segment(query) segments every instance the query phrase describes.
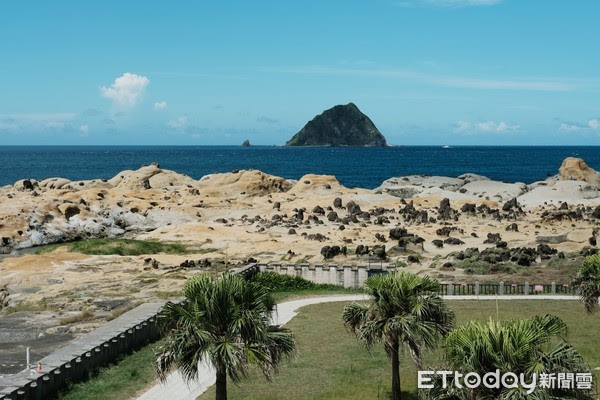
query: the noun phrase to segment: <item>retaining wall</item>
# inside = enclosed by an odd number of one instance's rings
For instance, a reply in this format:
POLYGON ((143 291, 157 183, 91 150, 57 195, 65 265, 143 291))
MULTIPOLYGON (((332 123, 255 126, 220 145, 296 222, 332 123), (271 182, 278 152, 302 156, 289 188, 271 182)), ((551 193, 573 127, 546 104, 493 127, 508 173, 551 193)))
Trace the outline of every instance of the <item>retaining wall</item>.
MULTIPOLYGON (((284 264, 273 263, 269 264, 254 264, 246 268, 257 268, 262 272, 272 272, 287 275, 298 276, 315 283, 332 284, 350 288, 359 289, 364 287, 364 282, 369 276, 380 273, 385 273, 396 268, 387 264, 355 265, 320 264, 284 264)), ((553 282, 540 284, 525 282, 472 283, 442 282, 440 286, 440 295, 525 295, 546 294, 579 295, 578 290, 568 285, 553 282)))

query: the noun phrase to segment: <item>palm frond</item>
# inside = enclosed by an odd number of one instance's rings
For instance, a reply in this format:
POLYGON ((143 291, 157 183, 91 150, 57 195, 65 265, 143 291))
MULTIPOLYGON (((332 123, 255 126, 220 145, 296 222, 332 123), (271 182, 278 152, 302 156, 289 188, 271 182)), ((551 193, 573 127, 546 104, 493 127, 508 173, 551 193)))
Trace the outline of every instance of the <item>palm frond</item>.
POLYGON ((164 379, 169 371, 177 368, 188 382, 196 379, 200 362, 209 361, 220 371, 224 372, 234 381, 238 381, 246 376, 250 365, 255 364, 261 366, 269 378, 283 357, 292 353, 296 343, 288 330, 277 326, 271 326, 270 322, 275 303, 266 289, 232 274, 225 274, 219 278, 213 278, 207 275, 198 275, 190 279, 183 290, 184 300, 178 304, 170 302, 165 305, 159 314, 159 322, 166 341, 159 349, 155 368, 160 378, 164 379))

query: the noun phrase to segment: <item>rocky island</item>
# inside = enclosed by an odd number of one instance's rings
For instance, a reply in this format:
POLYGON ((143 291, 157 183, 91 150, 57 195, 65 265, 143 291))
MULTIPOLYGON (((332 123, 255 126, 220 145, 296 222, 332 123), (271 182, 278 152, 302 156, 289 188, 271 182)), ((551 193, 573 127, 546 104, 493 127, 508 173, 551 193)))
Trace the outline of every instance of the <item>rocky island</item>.
POLYGON ((369 117, 362 113, 354 103, 350 103, 345 105, 337 105, 325 111, 311 120, 297 133, 286 143, 286 146, 350 146, 383 147, 387 145, 386 139, 379 131, 369 117))

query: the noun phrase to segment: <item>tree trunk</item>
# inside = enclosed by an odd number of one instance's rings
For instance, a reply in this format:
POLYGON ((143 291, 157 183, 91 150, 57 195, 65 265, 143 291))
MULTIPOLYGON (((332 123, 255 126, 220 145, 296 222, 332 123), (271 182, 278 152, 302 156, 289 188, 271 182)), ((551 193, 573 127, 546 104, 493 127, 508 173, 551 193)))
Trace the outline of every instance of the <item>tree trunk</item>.
POLYGON ((400 381, 399 358, 399 345, 398 338, 396 335, 392 340, 392 395, 391 400, 401 400, 401 385, 400 381))
POLYGON ((223 368, 218 368, 216 374, 216 393, 215 400, 227 400, 227 375, 223 368))

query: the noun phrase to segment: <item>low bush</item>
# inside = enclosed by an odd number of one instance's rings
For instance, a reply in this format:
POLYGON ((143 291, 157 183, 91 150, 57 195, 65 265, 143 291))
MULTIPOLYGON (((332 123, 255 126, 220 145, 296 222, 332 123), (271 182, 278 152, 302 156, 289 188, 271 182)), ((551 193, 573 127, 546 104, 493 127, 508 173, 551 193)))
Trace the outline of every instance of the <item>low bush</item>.
POLYGON ((57 309, 56 305, 51 303, 45 298, 44 298, 35 302, 22 302, 12 306, 7 307, 3 310, 6 315, 9 315, 13 313, 25 311, 28 312, 56 311, 57 309))
POLYGON ((250 279, 251 281, 267 288, 271 292, 283 292, 308 290, 331 289, 342 289, 338 286, 330 284, 317 284, 298 276, 285 275, 271 272, 260 272, 250 279))

